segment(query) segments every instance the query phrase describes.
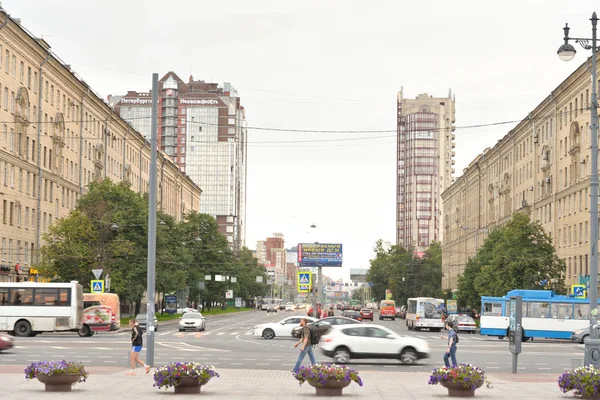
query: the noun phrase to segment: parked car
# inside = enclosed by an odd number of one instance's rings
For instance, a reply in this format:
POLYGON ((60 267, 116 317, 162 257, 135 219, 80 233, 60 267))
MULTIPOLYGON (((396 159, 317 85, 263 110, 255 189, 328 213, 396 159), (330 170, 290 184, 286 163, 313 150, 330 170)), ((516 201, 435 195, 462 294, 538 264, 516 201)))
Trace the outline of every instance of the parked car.
MULTIPOLYGON (((145 331, 147 327, 147 314, 145 313, 141 313, 137 315, 135 319, 136 321, 142 329, 143 330, 145 331)), ((158 321, 156 316, 154 316, 154 331, 158 333, 158 321)))
POLYGON ((332 327, 320 340, 319 346, 325 356, 333 358, 336 363, 344 364, 353 359, 398 359, 404 364, 414 364, 417 360, 429 358, 431 352, 427 341, 412 336, 401 336, 395 332, 383 326, 377 325, 370 325, 355 324, 336 326, 332 327))
POLYGON ((181 317, 179 324, 179 331, 181 332, 187 330, 205 331, 206 325, 205 319, 201 313, 188 312, 181 317))
POLYGON ((474 334, 475 334, 477 329, 476 322, 472 317, 468 316, 459 316, 457 320, 458 321, 454 323, 454 327, 457 332, 468 332, 474 334))
POLYGON ((311 322, 317 321, 315 318, 307 317, 299 317, 291 316, 284 319, 278 322, 265 323, 255 326, 253 332, 255 336, 263 337, 265 339, 272 339, 276 337, 291 337, 292 333, 292 329, 300 325, 300 320, 304 318, 311 322))
POLYGON ((401 319, 406 319, 406 314, 407 308, 404 304, 403 306, 401 306, 397 314, 397 317, 401 319))
POLYGON ((9 349, 13 347, 14 345, 14 341, 12 337, 6 334, 2 333, 0 333, 0 351, 9 349))
MULTIPOLYGON (((327 317, 308 324, 309 327, 313 328, 315 332, 318 336, 322 336, 324 334, 333 326, 353 324, 358 322, 354 319, 341 316, 337 317, 335 316, 333 317, 327 317)), ((292 337, 296 338, 300 338, 302 327, 299 326, 292 329, 292 337)))
POLYGON ((358 321, 362 321, 362 317, 360 312, 358 311, 347 309, 342 312, 342 316, 354 319, 358 321))
POLYGON ((373 321, 373 310, 368 308, 364 308, 360 310, 361 318, 361 320, 369 319, 369 320, 373 321))

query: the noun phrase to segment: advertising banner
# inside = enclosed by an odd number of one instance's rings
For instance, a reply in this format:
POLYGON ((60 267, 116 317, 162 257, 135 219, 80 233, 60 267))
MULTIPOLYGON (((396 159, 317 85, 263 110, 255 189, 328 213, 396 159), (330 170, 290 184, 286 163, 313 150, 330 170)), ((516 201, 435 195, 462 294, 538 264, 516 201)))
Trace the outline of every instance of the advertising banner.
POLYGON ((392 300, 392 291, 390 289, 386 289, 386 300, 392 300))
POLYGON ((165 311, 170 314, 173 314, 177 312, 177 296, 175 295, 166 295, 165 298, 165 311))
POLYGON ((343 259, 342 244, 330 244, 308 243, 300 243, 298 246, 298 263, 300 267, 341 267, 343 259))
POLYGON ((447 313, 450 314, 456 314, 458 310, 457 304, 457 300, 447 300, 446 305, 447 303, 447 313))

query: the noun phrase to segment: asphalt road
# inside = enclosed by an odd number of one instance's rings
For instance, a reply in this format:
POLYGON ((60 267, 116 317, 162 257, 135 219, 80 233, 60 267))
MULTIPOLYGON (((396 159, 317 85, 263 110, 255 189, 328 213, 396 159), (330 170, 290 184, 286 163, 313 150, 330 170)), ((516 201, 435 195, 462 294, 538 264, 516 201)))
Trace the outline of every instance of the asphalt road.
MULTIPOLYGON (((174 361, 196 361, 224 368, 276 370, 291 370, 296 361, 298 350, 292 347, 296 339, 288 338, 278 338, 267 340, 253 336, 252 330, 255 325, 266 322, 274 322, 299 313, 283 312, 267 314, 261 311, 253 311, 244 313, 207 317, 207 332, 178 332, 177 322, 162 323, 155 335, 155 366, 174 361)), ((128 329, 112 333, 100 333, 88 338, 81 338, 75 333, 63 333, 43 334, 30 338, 15 338, 15 348, 0 353, 0 365, 22 365, 41 360, 69 359, 96 366, 121 366, 126 369, 128 362, 128 353, 131 348, 128 329)), ((519 358, 519 372, 561 372, 571 367, 571 359, 583 360, 583 350, 578 345, 557 341, 536 341, 523 343, 523 351, 519 358)), ((481 367, 490 372, 510 372, 512 359, 508 347, 508 339, 503 340, 462 333, 457 353, 458 362, 467 362, 481 367)), ((380 321, 376 319, 374 323, 386 326, 402 334, 418 337, 428 341, 432 350, 432 358, 419 361, 416 365, 405 366, 396 361, 380 360, 362 360, 348 363, 362 370, 428 371, 443 364, 442 359, 447 342, 439 337, 446 332, 439 333, 424 331, 407 331, 404 320, 380 321)), ((319 362, 331 362, 317 348, 316 357, 319 362)), ((145 347, 141 355, 144 360, 147 354, 145 347)))

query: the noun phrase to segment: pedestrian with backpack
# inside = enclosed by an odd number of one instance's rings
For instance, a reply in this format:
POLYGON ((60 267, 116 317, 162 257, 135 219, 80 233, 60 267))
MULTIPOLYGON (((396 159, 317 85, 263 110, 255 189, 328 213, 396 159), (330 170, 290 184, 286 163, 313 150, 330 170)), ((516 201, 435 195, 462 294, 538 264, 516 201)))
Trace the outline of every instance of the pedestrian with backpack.
MULTIPOLYGON (((452 361, 452 367, 457 367, 456 353, 457 349, 457 344, 459 340, 457 332, 453 329, 455 324, 451 321, 446 322, 446 326, 448 330, 448 334, 447 338, 448 342, 448 347, 445 353, 443 358, 446 368, 450 368, 449 359, 453 360, 452 361)), ((441 339, 445 339, 443 335, 441 339)))
POLYGON ((308 321, 306 318, 302 318, 300 322, 300 326, 302 327, 300 339, 294 346, 296 348, 300 345, 300 352, 295 366, 293 370, 294 374, 298 372, 303 361, 307 353, 312 365, 316 365, 316 360, 313 351, 313 346, 318 344, 318 338, 316 334, 312 329, 307 326, 308 321))

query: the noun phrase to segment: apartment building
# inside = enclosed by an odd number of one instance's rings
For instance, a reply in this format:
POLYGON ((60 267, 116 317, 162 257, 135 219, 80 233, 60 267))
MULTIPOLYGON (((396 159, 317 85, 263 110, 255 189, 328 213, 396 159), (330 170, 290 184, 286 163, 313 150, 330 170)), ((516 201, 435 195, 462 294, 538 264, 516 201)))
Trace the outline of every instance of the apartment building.
MULTIPOLYGON (((0 14, 0 267, 0 281, 37 280, 37 272, 32 266, 38 260, 43 234, 51 225, 74 209, 81 195, 85 194, 87 186, 93 181, 108 178, 115 181, 128 181, 134 191, 147 192, 149 184, 150 146, 143 136, 121 118, 65 63, 54 53, 46 41, 33 35, 21 25, 21 21, 10 17, 2 10, 0 14)), ((159 189, 158 200, 162 210, 179 220, 187 211, 199 209, 201 189, 167 156, 159 151, 158 170, 159 189)))
POLYGON ((591 86, 590 75, 584 63, 545 98, 513 129, 492 148, 487 148, 463 170, 463 175, 442 194, 444 220, 443 263, 443 290, 456 290, 459 275, 463 272, 467 260, 474 255, 492 229, 506 223, 515 212, 527 213, 533 220, 540 222, 552 239, 559 257, 565 260, 567 266, 565 283, 569 285, 586 281, 589 274, 589 248, 590 124, 590 96, 591 86))

